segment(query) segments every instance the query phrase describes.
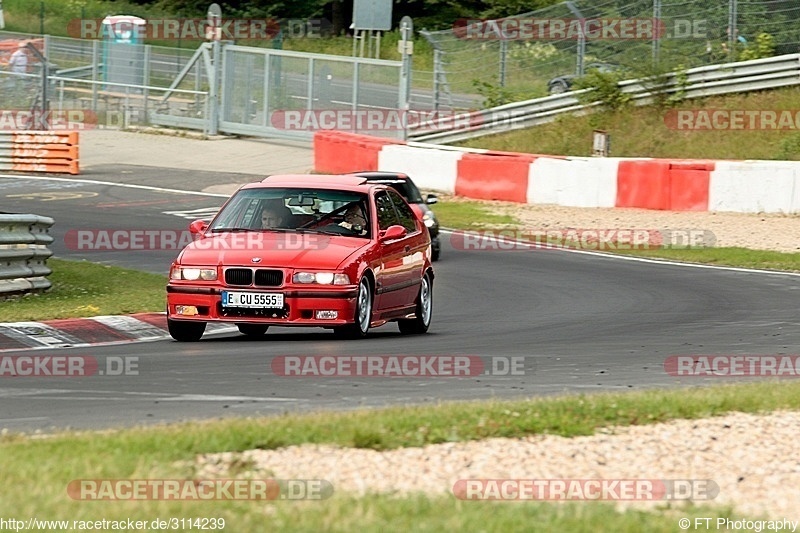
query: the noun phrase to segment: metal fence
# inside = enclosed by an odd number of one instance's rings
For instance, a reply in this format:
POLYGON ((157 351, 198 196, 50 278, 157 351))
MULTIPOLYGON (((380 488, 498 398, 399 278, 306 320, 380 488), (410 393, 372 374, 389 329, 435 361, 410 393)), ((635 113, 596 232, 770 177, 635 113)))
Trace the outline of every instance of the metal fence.
MULTIPOLYGON (((258 136, 309 139, 313 136, 314 121, 288 124, 280 119, 286 111, 301 110, 313 119, 314 113, 324 110, 344 110, 355 116, 365 110, 379 109, 403 111, 408 105, 408 87, 403 87, 402 62, 307 53, 231 45, 223 42, 205 43, 195 50, 131 44, 113 45, 100 41, 45 36, 44 53, 50 65, 47 105, 50 110, 77 110, 86 112, 87 127, 121 127, 157 125, 200 130, 210 134, 225 133, 258 136)), ((0 109, 32 109, 43 106, 37 99, 39 91, 28 90, 21 92, 0 91, 0 109)), ((377 131, 355 120, 351 132, 402 137, 403 130, 377 131)), ((32 65, 27 76, 31 89, 39 76, 37 65, 32 65)), ((0 32, 0 39, 24 39, 36 36, 0 32)), ((0 83, 10 84, 18 76, 0 70, 0 83)))
MULTIPOLYGON (((737 63, 698 67, 685 71, 685 79, 672 74, 656 80, 627 80, 619 84, 622 92, 629 95, 633 105, 642 105, 654 102, 654 94, 673 95, 680 92, 680 98, 687 99, 800 85, 800 54, 788 54, 780 56, 737 63)), ((591 88, 508 104, 466 114, 455 120, 451 117, 446 120, 440 120, 431 127, 411 129, 408 136, 409 140, 441 143, 451 143, 538 125, 553 121, 560 115, 585 111, 602 103, 598 102, 584 104, 579 97, 591 93, 591 88)))
POLYGON ((599 0, 573 0, 500 20, 497 25, 464 21, 447 30, 419 32, 435 49, 434 72, 429 75, 436 109, 459 108, 467 95, 481 95, 485 107, 543 96, 567 89, 565 85, 551 82, 561 77, 582 75, 589 64, 597 63, 630 70, 636 78, 655 71, 667 72, 681 66, 689 68, 744 59, 758 48, 757 36, 765 32, 771 36, 776 56, 800 51, 800 2, 765 2, 757 0, 599 0), (649 22, 653 24, 653 32, 624 33, 622 21, 644 30, 649 22), (515 32, 524 23, 532 23, 533 33, 515 32), (558 31, 561 22, 568 23, 564 34, 558 31), (587 29, 587 35, 573 30, 580 27, 587 29), (581 21, 585 26, 568 26, 581 21))
POLYGON ((48 232, 54 222, 52 218, 29 214, 0 214, 0 296, 6 296, 46 290, 52 283, 45 277, 53 272, 46 264, 46 260, 52 255, 52 251, 46 247, 53 242, 53 237, 48 232))

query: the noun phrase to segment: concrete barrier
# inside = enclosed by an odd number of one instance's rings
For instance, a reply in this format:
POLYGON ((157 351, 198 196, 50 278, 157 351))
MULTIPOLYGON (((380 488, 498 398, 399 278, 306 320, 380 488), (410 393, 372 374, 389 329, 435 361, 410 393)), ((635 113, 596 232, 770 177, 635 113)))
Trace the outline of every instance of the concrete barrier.
POLYGON ((800 161, 731 161, 635 158, 569 157, 455 148, 421 143, 410 143, 338 132, 319 132, 315 137, 316 171, 341 173, 359 170, 378 170, 403 172, 411 176, 420 187, 452 193, 471 198, 581 207, 620 207, 680 211, 719 211, 781 213, 800 213, 800 161))

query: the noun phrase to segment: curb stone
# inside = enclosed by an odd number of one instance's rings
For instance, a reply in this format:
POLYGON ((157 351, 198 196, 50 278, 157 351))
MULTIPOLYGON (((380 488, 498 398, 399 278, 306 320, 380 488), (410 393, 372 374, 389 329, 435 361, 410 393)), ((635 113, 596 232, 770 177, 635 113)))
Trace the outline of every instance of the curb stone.
MULTIPOLYGON (((76 318, 41 321, 11 322, 0 323, 0 352, 37 349, 68 348, 162 340, 171 338, 167 330, 166 313, 138 313, 133 315, 99 316, 87 318, 76 318)), ((207 333, 235 332, 237 327, 227 324, 212 324, 207 325, 207 333)))

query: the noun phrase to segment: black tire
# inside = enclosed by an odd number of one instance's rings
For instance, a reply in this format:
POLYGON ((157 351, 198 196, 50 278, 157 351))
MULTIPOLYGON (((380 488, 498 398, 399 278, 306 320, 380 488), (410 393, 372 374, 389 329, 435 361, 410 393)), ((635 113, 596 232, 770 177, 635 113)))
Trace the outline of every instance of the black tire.
POLYGON ((359 282, 359 286, 354 317, 354 323, 349 325, 334 328, 334 334, 341 338, 358 339, 366 337, 370 327, 371 318, 374 298, 372 288, 368 279, 365 277, 359 282))
POLYGON ((559 81, 552 84, 549 88, 549 94, 561 94, 569 91, 570 89, 567 83, 563 81, 559 81))
POLYGON ((425 334, 428 330, 432 319, 433 305, 433 284, 429 273, 426 272, 421 282, 420 289, 416 305, 416 317, 412 319, 406 319, 398 321, 399 329, 402 334, 425 334))
POLYGON ((188 321, 179 321, 168 319, 167 318, 168 330, 173 339, 179 342, 195 342, 200 340, 205 330, 206 326, 206 322, 188 321))
POLYGON ((256 324, 243 323, 241 324, 237 324, 237 327, 242 334, 253 337, 259 337, 265 335, 269 327, 268 325, 256 324))
POLYGON ((439 242, 438 241, 438 236, 435 244, 432 244, 432 249, 431 260, 432 262, 437 261, 440 259, 440 252, 441 246, 439 242))

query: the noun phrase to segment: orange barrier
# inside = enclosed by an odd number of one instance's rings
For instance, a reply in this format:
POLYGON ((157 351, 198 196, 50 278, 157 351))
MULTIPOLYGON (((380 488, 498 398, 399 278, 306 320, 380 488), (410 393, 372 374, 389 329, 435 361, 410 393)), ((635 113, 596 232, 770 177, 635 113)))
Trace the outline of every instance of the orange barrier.
POLYGON ((518 154, 507 152, 490 152, 482 154, 465 153, 457 164, 457 176, 455 188, 456 195, 479 199, 511 201, 525 203, 527 199, 528 179, 530 165, 538 156, 525 154, 518 154))
POLYGON ((715 161, 691 160, 670 162, 670 209, 680 211, 708 211, 710 176, 715 167, 715 161))
POLYGON ((617 192, 616 207, 631 207, 660 210, 669 209, 670 193, 668 162, 662 160, 633 160, 619 162, 617 180, 617 192))
POLYGON ((314 136, 314 168, 316 172, 327 173, 342 173, 363 170, 378 170, 378 155, 383 146, 390 144, 406 144, 402 141, 336 131, 317 131, 314 136))
POLYGON ((0 170, 7 171, 61 173, 79 174, 79 164, 78 133, 73 131, 69 132, 54 132, 50 131, 38 133, 24 132, 6 132, 0 131, 0 170))
POLYGON ((619 161, 617 185, 617 207, 631 207, 660 210, 691 211, 706 211, 708 207, 708 196, 710 173, 714 168, 714 161, 653 159, 655 160, 619 161))

